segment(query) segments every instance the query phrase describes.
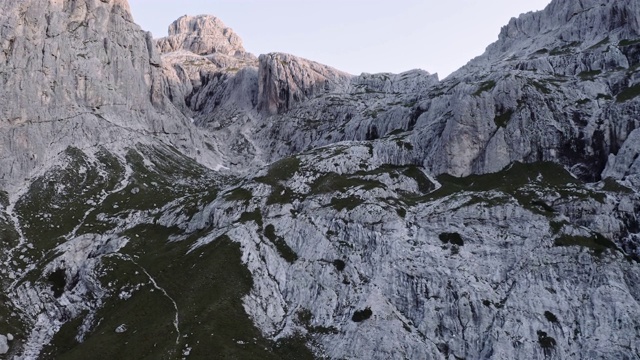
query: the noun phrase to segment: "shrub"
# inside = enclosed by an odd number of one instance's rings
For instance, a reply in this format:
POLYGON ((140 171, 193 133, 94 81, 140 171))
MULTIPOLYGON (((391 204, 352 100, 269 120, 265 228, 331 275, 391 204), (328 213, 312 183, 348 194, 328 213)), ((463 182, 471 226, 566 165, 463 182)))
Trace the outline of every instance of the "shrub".
POLYGON ((440 233, 439 238, 442 242, 446 244, 449 243, 460 246, 464 246, 464 242, 460 234, 458 233, 440 233))
POLYGON ((368 306, 366 309, 357 311, 353 314, 352 319, 352 321, 357 322, 361 322, 368 319, 372 316, 372 312, 370 308, 368 306))

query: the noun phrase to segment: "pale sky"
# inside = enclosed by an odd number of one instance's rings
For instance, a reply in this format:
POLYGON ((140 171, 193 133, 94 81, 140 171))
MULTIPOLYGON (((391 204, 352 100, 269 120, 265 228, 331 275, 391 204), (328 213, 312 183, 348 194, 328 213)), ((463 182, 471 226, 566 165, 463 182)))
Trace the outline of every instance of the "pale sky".
POLYGON ((417 68, 440 74, 441 79, 484 52, 486 47, 497 39, 501 27, 522 13, 543 9, 551 0, 129 0, 135 21, 144 29, 152 32, 155 38, 166 36, 168 25, 182 15, 210 14, 219 18, 242 38, 246 50, 257 55, 272 52, 285 52, 319 62, 353 74, 385 72, 397 73, 417 68))

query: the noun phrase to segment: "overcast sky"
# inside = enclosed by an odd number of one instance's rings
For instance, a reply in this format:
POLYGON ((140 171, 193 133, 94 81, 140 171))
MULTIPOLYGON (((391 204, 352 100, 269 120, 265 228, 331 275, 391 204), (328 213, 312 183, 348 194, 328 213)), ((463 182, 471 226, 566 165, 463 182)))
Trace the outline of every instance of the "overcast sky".
POLYGON ((325 64, 353 74, 384 72, 400 72, 416 68, 439 74, 441 79, 483 52, 486 47, 497 39, 501 27, 522 13, 543 9, 551 0, 129 0, 135 20, 143 29, 151 31, 156 38, 166 36, 168 24, 182 15, 212 14, 218 17, 242 38, 246 50, 255 54, 274 52, 286 52, 325 64))

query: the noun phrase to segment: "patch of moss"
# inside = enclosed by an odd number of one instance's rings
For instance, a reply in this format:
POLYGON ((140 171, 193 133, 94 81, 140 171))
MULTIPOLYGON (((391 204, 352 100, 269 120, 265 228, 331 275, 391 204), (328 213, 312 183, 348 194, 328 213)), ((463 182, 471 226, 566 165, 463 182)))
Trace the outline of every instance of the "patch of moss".
POLYGON ((9 196, 7 192, 5 191, 0 191, 0 206, 7 207, 9 206, 9 196))
POLYGON ((290 248, 284 239, 276 234, 274 225, 270 224, 265 227, 264 232, 265 237, 273 244, 280 255, 285 260, 290 263, 294 263, 298 259, 298 255, 290 248))
POLYGON ((590 47, 588 50, 592 50, 602 46, 610 43, 610 39, 608 35, 607 37, 602 40, 596 44, 590 47))
POLYGON ((511 109, 510 109, 499 115, 497 113, 494 118, 494 122, 497 127, 501 127, 505 128, 507 124, 511 119, 511 118, 514 113, 515 112, 511 109))
MULTIPOLYGON (((124 188, 110 194, 102 201, 96 207, 87 217, 77 233, 78 235, 86 233, 102 233, 115 229, 115 222, 109 219, 126 216, 133 211, 144 211, 152 213, 156 213, 167 204, 177 200, 176 208, 189 218, 217 197, 217 186, 223 179, 194 161, 179 154, 172 148, 165 148, 142 146, 136 149, 129 149, 125 157, 127 164, 132 170, 131 175, 127 180, 127 184, 124 188)), ((113 189, 121 181, 124 173, 124 166, 115 158, 106 156, 101 162, 107 164, 106 169, 121 175, 119 180, 113 184, 113 189)))
POLYGON ((580 100, 579 100, 575 103, 578 105, 583 105, 587 104, 591 102, 591 100, 587 98, 585 98, 580 100))
POLYGON ((546 319, 550 322, 554 323, 558 323, 559 322, 557 318, 553 313, 549 311, 545 311, 544 315, 546 319))
POLYGON ((473 94, 473 96, 479 96, 484 92, 490 91, 491 90, 496 86, 496 82, 492 80, 490 80, 481 83, 478 88, 473 94))
POLYGON ((537 331, 538 341, 539 344, 542 348, 545 354, 545 356, 550 356, 552 352, 557 344, 556 340, 552 337, 548 336, 547 332, 541 331, 537 331))
POLYGON ((53 272, 48 276, 47 280, 50 284, 55 297, 58 298, 61 296, 64 291, 66 284, 66 276, 65 271, 62 267, 53 272))
POLYGON ((596 255, 602 254, 605 250, 609 249, 613 250, 620 251, 617 245, 610 240, 606 238, 602 235, 595 232, 592 236, 578 236, 562 235, 556 238, 553 245, 562 247, 569 246, 579 246, 588 248, 594 251, 596 255))
POLYGON ((419 167, 415 166, 409 166, 403 171, 403 175, 404 175, 414 180, 418 184, 418 189, 421 193, 426 194, 434 190, 435 189, 435 185, 424 173, 419 167))
POLYGON ((602 190, 609 192, 613 192, 627 194, 632 194, 633 190, 621 184, 614 179, 612 178, 607 178, 603 180, 603 185, 602 190))
POLYGON ((617 95, 616 100, 617 103, 622 103, 633 99, 640 95, 640 84, 632 86, 631 86, 623 90, 617 95))
POLYGON ((350 197, 343 198, 333 197, 331 201, 330 206, 331 206, 338 211, 342 211, 342 210, 346 209, 350 211, 363 204, 364 200, 354 196, 348 196, 350 197))
POLYGON ((364 321, 368 319, 372 316, 373 312, 372 311, 368 306, 366 309, 362 310, 355 311, 352 317, 352 321, 355 322, 360 322, 364 321))
POLYGON ((590 80, 601 74, 603 72, 600 70, 594 70, 590 71, 584 71, 578 74, 578 78, 579 77, 583 80, 590 80))
POLYGON ((639 44, 640 44, 640 39, 624 39, 619 41, 618 46, 623 47, 639 44))
POLYGON ((444 243, 446 244, 450 243, 459 246, 464 246, 464 241, 459 233, 442 233, 439 235, 439 239, 444 243))
POLYGON ((243 212, 240 217, 238 221, 239 222, 243 223, 250 222, 252 221, 256 223, 261 230, 263 226, 263 219, 261 211, 258 209, 254 210, 256 211, 250 212, 243 212))
POLYGON ((397 140, 396 143, 397 146, 401 148, 403 148, 408 151, 410 151, 414 149, 413 145, 411 143, 399 140, 397 140))
POLYGON ((551 94, 552 92, 549 88, 542 83, 538 81, 533 80, 529 83, 539 91, 544 94, 551 94))
POLYGON ((399 135, 407 131, 401 128, 400 129, 396 129, 388 133, 387 136, 394 136, 399 135))
POLYGON ((564 55, 572 53, 574 50, 574 48, 581 44, 577 41, 563 46, 552 49, 549 54, 553 56, 564 55))
POLYGON ((565 225, 569 223, 562 221, 552 221, 549 223, 552 233, 553 234, 557 234, 561 231, 564 226, 565 225))
POLYGON ((546 194, 564 199, 594 200, 600 202, 604 201, 605 194, 585 187, 582 181, 575 178, 559 164, 544 162, 524 164, 516 162, 499 172, 481 175, 475 175, 459 178, 445 174, 438 176, 437 180, 442 186, 438 189, 422 196, 403 196, 402 200, 408 205, 414 205, 418 203, 428 202, 450 196, 459 193, 471 194, 470 201, 463 206, 467 206, 477 203, 485 203, 490 206, 501 205, 513 199, 526 209, 545 216, 550 216, 554 214, 553 204, 548 204, 543 200, 546 194))
POLYGON ((346 264, 343 260, 337 259, 332 262, 332 263, 336 269, 336 270, 341 271, 345 270, 346 264))
POLYGON ((300 170, 301 162, 297 157, 290 157, 278 161, 270 166, 266 175, 264 176, 255 178, 254 180, 271 186, 271 191, 270 195, 267 199, 267 204, 283 204, 290 203, 296 198, 296 194, 290 189, 286 187, 283 183, 292 177, 300 170))
POLYGON ((225 199, 228 201, 243 201, 247 203, 253 199, 253 194, 250 190, 238 187, 230 191, 226 194, 225 199))
POLYGON ((365 180, 361 176, 368 173, 357 173, 356 176, 343 174, 342 175, 332 172, 319 176, 310 186, 310 195, 324 194, 334 192, 344 192, 349 189, 359 187, 367 191, 376 188, 384 188, 384 185, 378 181, 372 180, 365 180))
POLYGON ((298 323, 304 327, 309 333, 316 334, 325 334, 323 335, 332 334, 336 334, 340 332, 334 327, 314 326, 311 325, 312 317, 312 313, 307 309, 303 309, 298 311, 297 315, 298 319, 298 323))

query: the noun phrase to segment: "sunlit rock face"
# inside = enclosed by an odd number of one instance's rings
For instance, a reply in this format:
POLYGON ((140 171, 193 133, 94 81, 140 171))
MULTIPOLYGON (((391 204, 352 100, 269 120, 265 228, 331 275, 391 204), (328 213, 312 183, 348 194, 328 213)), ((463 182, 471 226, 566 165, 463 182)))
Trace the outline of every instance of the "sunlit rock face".
POLYGON ((635 1, 555 0, 544 10, 511 20, 486 52, 444 80, 425 71, 353 75, 291 54, 273 53, 256 56, 245 50, 239 37, 214 16, 182 17, 171 25, 168 37, 155 40, 132 23, 127 1, 6 1, 0 4, 0 99, 0 275, 0 353, 9 358, 89 358, 99 353, 109 358, 417 359, 632 359, 640 352, 640 200, 637 66, 640 62, 639 4, 635 1))
POLYGON ((241 38, 230 28, 225 26, 221 20, 213 16, 205 15, 198 16, 183 16, 170 25, 168 37, 157 40, 159 50, 163 53, 173 52, 179 50, 187 50, 198 55, 207 55, 217 53, 232 56, 236 54, 245 52, 243 47, 241 38))

